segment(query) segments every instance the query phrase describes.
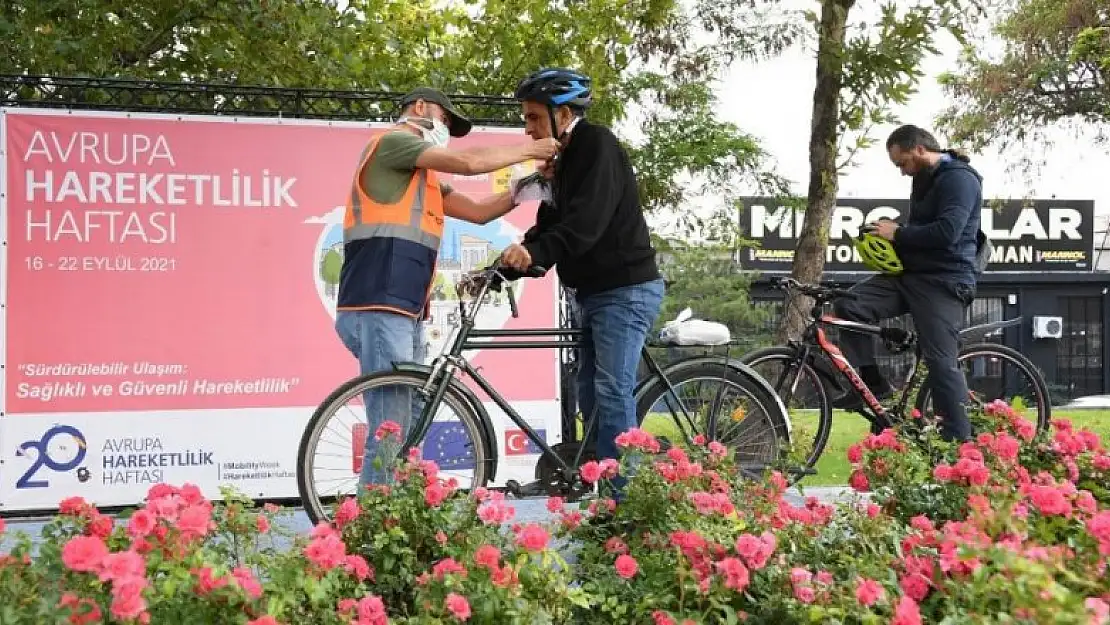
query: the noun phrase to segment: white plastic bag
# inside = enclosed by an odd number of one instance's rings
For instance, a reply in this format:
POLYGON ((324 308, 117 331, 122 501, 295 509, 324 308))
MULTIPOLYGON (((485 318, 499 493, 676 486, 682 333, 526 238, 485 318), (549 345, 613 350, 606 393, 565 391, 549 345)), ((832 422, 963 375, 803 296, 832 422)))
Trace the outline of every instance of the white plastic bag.
POLYGON ((510 188, 512 189, 511 200, 514 206, 523 202, 536 201, 551 201, 551 191, 549 182, 538 171, 519 180, 514 181, 510 180, 510 188))
POLYGON ((692 311, 688 306, 675 319, 665 324, 660 333, 660 340, 666 343, 674 345, 722 345, 728 343, 731 339, 730 331, 726 326, 720 323, 699 319, 692 319, 692 311))

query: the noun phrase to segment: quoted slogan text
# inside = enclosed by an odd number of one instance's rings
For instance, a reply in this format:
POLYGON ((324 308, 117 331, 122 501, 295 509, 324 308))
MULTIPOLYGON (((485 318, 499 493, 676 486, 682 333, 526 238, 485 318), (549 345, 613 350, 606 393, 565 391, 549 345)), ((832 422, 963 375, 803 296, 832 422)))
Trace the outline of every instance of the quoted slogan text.
POLYGON ((188 376, 188 366, 179 364, 161 364, 142 361, 130 363, 123 362, 44 364, 19 364, 16 369, 30 380, 18 382, 14 395, 19 399, 45 402, 88 397, 136 397, 266 395, 289 393, 301 380, 296 377, 268 377, 217 379, 201 377, 193 378, 188 376))

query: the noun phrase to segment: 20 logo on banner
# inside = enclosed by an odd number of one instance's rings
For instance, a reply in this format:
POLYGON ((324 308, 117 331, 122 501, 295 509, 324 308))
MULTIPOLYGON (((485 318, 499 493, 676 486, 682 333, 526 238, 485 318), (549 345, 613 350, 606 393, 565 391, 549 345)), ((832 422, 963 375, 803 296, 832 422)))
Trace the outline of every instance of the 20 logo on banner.
POLYGON ((37 474, 44 468, 55 473, 66 473, 76 469, 79 482, 87 482, 91 475, 88 469, 80 466, 87 456, 87 442, 83 433, 72 425, 54 425, 44 433, 40 439, 25 441, 20 446, 16 456, 26 456, 28 452, 33 450, 36 455, 31 464, 16 482, 16 489, 49 488, 48 479, 36 479, 37 474), (58 436, 69 436, 72 442, 63 442, 53 449, 50 445, 58 436))

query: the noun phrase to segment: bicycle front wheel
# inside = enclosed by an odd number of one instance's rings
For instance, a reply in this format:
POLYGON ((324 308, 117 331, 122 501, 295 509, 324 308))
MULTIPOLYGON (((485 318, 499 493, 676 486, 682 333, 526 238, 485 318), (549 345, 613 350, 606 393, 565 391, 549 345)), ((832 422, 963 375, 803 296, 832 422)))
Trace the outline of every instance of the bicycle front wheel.
MULTIPOLYGON (((395 438, 380 442, 375 440, 376 428, 389 419, 401 425, 406 436, 430 399, 422 393, 429 374, 421 372, 387 371, 356 377, 337 388, 317 409, 306 426, 299 448, 297 477, 301 502, 312 523, 332 520, 331 509, 335 502, 356 494, 360 483, 387 483, 392 481, 392 467, 401 454, 401 445, 395 438), (366 453, 368 448, 375 452, 369 458, 366 453)), ((456 478, 460 489, 471 489, 486 485, 491 471, 492 451, 484 445, 482 416, 476 413, 462 393, 450 386, 434 411, 427 433, 417 446, 423 459, 435 461, 443 478, 456 478)))
POLYGON ((699 433, 710 441, 718 441, 730 450, 740 470, 747 476, 757 478, 777 464, 790 439, 789 423, 777 399, 743 369, 725 364, 723 359, 693 359, 674 363, 664 370, 665 379, 657 378, 643 388, 637 398, 637 413, 641 428, 654 435, 666 446, 688 446, 699 433))

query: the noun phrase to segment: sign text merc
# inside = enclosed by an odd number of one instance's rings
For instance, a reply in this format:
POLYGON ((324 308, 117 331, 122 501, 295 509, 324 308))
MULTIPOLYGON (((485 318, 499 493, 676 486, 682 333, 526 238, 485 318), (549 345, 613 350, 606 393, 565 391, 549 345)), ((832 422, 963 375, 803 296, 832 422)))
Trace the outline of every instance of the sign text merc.
MULTIPOLYGON (((1061 270, 1090 270, 1093 241, 1093 202, 1069 200, 988 200, 980 210, 980 227, 994 245, 988 271, 1061 270)), ((740 257, 743 267, 751 269, 780 269, 791 262, 804 221, 804 212, 767 198, 746 198, 741 221, 748 237, 756 241, 756 246, 743 252, 740 257)), ((843 199, 838 201, 830 221, 826 271, 865 271, 852 242, 865 224, 882 219, 899 219, 908 208, 908 200, 843 199)))

